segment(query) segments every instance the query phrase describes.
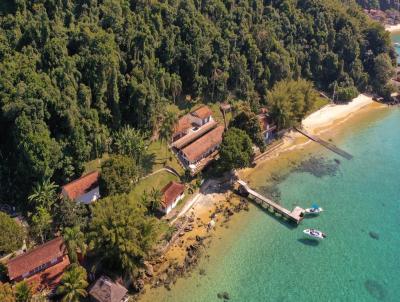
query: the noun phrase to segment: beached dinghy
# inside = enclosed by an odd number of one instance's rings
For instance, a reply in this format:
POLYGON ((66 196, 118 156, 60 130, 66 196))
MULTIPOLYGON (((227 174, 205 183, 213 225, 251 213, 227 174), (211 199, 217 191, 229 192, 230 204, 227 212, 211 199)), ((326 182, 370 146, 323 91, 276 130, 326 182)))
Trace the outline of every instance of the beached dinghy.
POLYGON ((309 208, 305 209, 305 213, 308 215, 317 215, 323 211, 323 208, 322 208, 315 204, 313 204, 311 208, 309 208))
POLYGON ((303 230, 303 232, 304 233, 310 236, 311 237, 319 239, 323 239, 327 237, 326 234, 318 230, 312 229, 307 229, 303 230))

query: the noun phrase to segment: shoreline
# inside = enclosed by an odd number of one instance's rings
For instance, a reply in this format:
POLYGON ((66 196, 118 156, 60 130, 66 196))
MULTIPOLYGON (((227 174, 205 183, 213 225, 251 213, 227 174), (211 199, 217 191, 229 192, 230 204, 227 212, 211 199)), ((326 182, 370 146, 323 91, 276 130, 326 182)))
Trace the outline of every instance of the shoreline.
POLYGON ((386 25, 384 26, 386 31, 390 32, 391 33, 400 32, 400 24, 395 24, 397 25, 386 25))
MULTIPOLYGON (((204 251, 218 235, 230 218, 242 210, 248 210, 248 206, 238 197, 229 190, 223 193, 214 193, 219 188, 215 185, 200 194, 197 202, 186 214, 193 227, 190 231, 186 232, 176 240, 162 257, 162 262, 157 262, 154 275, 145 286, 145 292, 152 292, 151 288, 163 286, 167 289, 175 283, 176 279, 187 276, 196 266, 199 258, 204 256, 204 251), (186 269, 187 257, 194 245, 200 247, 202 251, 198 256, 195 262, 186 269), (165 285, 166 272, 176 270, 173 280, 165 285), (212 219, 214 224, 211 231, 206 230, 212 219), (216 218, 211 218, 217 213, 216 218), (159 280, 154 283, 154 279, 159 280)), ((318 135, 337 128, 361 110, 370 111, 387 106, 373 102, 372 97, 361 94, 350 103, 341 105, 327 105, 306 117, 302 123, 303 127, 312 133, 318 135)), ((251 183, 256 183, 257 173, 268 171, 272 177, 276 171, 293 166, 293 162, 304 157, 304 153, 298 152, 311 142, 297 132, 289 132, 283 139, 283 144, 277 148, 260 161, 255 167, 244 169, 239 172, 240 177, 251 183)), ((144 293, 139 296, 140 301, 149 301, 149 294, 144 293)))

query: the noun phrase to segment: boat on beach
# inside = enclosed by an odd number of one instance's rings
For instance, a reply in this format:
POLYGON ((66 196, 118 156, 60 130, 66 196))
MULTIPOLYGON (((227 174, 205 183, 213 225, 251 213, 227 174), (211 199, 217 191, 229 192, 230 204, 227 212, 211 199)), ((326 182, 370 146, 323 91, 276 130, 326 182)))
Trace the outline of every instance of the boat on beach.
POLYGON ((318 239, 324 239, 328 236, 326 234, 318 230, 314 229, 306 229, 302 231, 304 232, 302 233, 304 233, 311 237, 318 239))

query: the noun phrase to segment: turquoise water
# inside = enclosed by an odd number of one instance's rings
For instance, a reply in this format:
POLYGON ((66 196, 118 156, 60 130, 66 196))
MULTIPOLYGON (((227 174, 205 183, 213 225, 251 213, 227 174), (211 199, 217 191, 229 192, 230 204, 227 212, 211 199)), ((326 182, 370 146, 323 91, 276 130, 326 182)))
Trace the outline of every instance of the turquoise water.
MULTIPOLYGON (((232 301, 400 301, 400 187, 399 183, 400 169, 400 109, 390 109, 371 121, 365 121, 358 127, 350 127, 342 137, 334 141, 355 157, 349 161, 341 159, 336 174, 316 177, 306 172, 292 172, 278 185, 283 203, 290 209, 295 203, 307 208, 314 201, 327 210, 318 217, 304 220, 299 227, 295 228, 255 207, 237 223, 231 233, 214 244, 209 260, 203 260, 200 267, 206 271, 205 277, 195 272, 190 278, 179 280, 171 291, 160 290, 153 301, 223 301, 216 297, 219 292, 228 292, 232 301), (311 226, 328 233, 328 238, 319 243, 305 239, 302 230, 311 226), (370 232, 375 232, 378 238, 371 237, 370 232)), ((321 149, 318 154, 330 161, 338 157, 321 149)))
MULTIPOLYGON (((397 34, 393 34, 392 36, 392 40, 395 44, 395 42, 400 43, 400 33, 395 33, 397 34)), ((399 56, 397 59, 397 62, 400 63, 400 51, 400 47, 395 47, 395 49, 397 53, 399 56)))

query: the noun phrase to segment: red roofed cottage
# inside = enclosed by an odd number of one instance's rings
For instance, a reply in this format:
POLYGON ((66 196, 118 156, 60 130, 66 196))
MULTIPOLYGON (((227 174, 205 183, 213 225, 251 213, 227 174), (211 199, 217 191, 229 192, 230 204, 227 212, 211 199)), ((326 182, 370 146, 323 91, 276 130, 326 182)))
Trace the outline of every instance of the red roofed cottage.
POLYGON ((193 122, 198 125, 201 126, 209 122, 212 118, 212 113, 211 109, 207 106, 203 106, 192 112, 191 113, 191 114, 193 118, 193 122))
POLYGON ((66 248, 63 240, 60 236, 41 245, 25 253, 10 260, 7 264, 8 274, 10 281, 18 282, 25 279, 37 289, 50 288, 54 288, 60 281, 63 273, 70 263, 66 248))
POLYGON ((62 187, 62 194, 69 199, 84 203, 84 204, 88 204, 100 198, 99 187, 99 171, 95 171, 90 173, 83 176, 82 177, 67 184, 62 187))
POLYGON ((173 181, 171 181, 163 188, 161 192, 162 192, 163 196, 162 195, 161 210, 166 214, 167 214, 174 208, 181 199, 183 199, 184 195, 185 186, 183 184, 173 181))

